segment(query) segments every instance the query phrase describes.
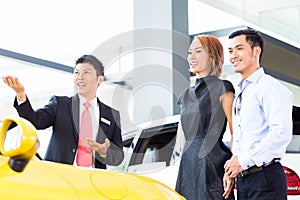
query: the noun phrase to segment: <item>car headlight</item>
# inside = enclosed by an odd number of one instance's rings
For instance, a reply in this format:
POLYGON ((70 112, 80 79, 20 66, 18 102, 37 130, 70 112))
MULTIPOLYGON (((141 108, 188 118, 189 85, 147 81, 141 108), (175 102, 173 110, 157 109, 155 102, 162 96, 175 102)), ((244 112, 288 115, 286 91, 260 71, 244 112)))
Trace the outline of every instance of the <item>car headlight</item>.
POLYGON ((35 155, 39 146, 39 141, 37 138, 36 130, 34 126, 28 121, 22 118, 18 117, 12 117, 4 119, 0 132, 0 149, 2 154, 10 157, 8 164, 9 164, 10 168, 17 172, 23 171, 26 166, 31 158, 35 155))

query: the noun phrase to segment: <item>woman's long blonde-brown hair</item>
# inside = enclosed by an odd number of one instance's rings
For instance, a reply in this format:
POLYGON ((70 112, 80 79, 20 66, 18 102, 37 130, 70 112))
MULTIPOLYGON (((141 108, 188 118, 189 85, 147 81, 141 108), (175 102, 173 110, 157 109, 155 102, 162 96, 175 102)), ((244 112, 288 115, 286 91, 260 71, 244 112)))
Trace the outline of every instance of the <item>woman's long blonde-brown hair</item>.
POLYGON ((214 76, 218 77, 221 75, 222 71, 222 67, 224 63, 224 52, 223 47, 221 43, 217 37, 210 35, 199 35, 194 38, 194 39, 198 39, 198 40, 201 44, 204 50, 209 54, 208 69, 209 74, 214 76))

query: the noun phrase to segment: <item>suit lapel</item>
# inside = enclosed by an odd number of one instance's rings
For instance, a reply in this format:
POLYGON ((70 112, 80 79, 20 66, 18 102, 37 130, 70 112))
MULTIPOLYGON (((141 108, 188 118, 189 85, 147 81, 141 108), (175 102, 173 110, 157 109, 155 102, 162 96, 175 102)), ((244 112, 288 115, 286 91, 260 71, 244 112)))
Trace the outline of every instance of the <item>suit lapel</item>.
POLYGON ((100 139, 101 142, 105 142, 104 141, 107 136, 108 130, 110 126, 111 120, 109 116, 111 116, 110 115, 106 106, 100 102, 100 101, 97 97, 97 99, 99 106, 100 113, 99 118, 99 125, 98 134, 97 138, 100 139))
POLYGON ((75 136, 76 139, 78 139, 79 127, 79 97, 77 94, 71 97, 71 105, 68 105, 71 107, 70 111, 72 112, 71 115, 72 116, 74 125, 76 129, 77 134, 75 136))

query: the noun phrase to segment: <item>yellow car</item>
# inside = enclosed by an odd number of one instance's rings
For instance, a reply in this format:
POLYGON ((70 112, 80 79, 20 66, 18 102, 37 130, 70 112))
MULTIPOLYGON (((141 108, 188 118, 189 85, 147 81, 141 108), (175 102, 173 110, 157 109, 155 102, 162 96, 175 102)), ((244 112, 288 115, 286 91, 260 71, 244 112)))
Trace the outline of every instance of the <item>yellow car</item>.
POLYGON ((69 200, 84 199, 90 200, 94 199, 105 200, 109 199, 120 200, 128 200, 155 199, 159 200, 168 199, 185 199, 173 190, 159 182, 142 176, 97 169, 78 167, 46 161, 42 161, 35 157, 39 144, 35 129, 31 123, 24 119, 15 117, 13 118, 7 118, 3 121, 0 133, 0 148, 1 152, 0 159, 0 193, 1 199, 13 199, 32 200, 37 199, 50 200, 65 199, 69 200))

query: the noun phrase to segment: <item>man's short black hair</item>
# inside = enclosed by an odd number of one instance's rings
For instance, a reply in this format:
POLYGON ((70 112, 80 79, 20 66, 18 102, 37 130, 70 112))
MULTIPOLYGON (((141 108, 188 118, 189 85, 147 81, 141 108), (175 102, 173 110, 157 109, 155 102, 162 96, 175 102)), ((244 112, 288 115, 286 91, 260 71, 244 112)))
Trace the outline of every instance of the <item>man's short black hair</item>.
POLYGON ((75 65, 82 63, 88 63, 92 65, 96 71, 97 76, 104 76, 104 69, 103 65, 95 56, 91 55, 84 55, 82 56, 76 60, 75 65))
POLYGON ((234 32, 229 35, 229 39, 232 39, 237 36, 244 35, 246 36, 246 40, 250 45, 253 49, 255 46, 259 46, 261 48, 260 59, 260 61, 263 53, 264 47, 264 42, 262 37, 260 33, 257 31, 251 28, 247 28, 247 29, 238 30, 234 32))

